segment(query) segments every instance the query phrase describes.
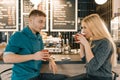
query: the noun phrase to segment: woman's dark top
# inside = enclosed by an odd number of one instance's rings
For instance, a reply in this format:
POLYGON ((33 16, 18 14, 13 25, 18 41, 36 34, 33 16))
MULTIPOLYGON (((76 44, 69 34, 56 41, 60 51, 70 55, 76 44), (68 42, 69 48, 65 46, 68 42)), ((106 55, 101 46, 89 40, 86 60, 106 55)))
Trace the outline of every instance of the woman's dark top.
POLYGON ((92 41, 92 46, 91 46, 93 54, 94 54, 94 58, 93 58, 88 62, 90 63, 87 63, 86 67, 86 71, 88 75, 94 76, 105 77, 112 77, 112 66, 110 60, 111 62, 111 55, 113 51, 113 47, 111 43, 108 39, 99 39, 101 40, 96 40, 92 41))

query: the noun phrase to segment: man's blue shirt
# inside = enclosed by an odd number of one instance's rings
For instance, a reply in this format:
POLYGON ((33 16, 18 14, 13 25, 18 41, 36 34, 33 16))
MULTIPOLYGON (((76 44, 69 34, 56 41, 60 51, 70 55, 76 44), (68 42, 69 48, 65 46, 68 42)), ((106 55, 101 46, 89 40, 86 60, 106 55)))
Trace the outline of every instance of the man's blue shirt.
MULTIPOLYGON (((33 34, 31 30, 30 31, 29 27, 24 28, 21 32, 17 32, 13 34, 10 38, 9 42, 5 50, 5 54, 7 52, 12 52, 16 54, 23 55, 27 55, 32 54, 43 49, 43 43, 42 38, 39 33, 33 34)), ((30 61, 23 62, 19 63, 15 63, 13 67, 13 69, 12 80, 29 80, 29 79, 38 75, 39 75, 40 71, 40 70, 42 63, 41 61, 30 60, 30 61)))

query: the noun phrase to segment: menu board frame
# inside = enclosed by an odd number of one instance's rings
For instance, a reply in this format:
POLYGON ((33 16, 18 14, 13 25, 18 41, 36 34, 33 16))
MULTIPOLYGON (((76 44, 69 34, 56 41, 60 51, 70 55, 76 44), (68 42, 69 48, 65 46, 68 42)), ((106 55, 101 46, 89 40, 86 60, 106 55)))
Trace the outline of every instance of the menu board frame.
MULTIPOLYGON (((33 10, 34 8, 31 9, 29 12, 24 12, 24 4, 23 4, 23 0, 21 0, 21 31, 24 27, 28 25, 24 25, 24 16, 28 16, 31 10, 33 10)), ((49 17, 49 12, 48 12, 48 0, 44 0, 44 1, 47 1, 45 2, 46 3, 46 11, 45 12, 47 16, 46 16, 46 23, 44 29, 42 29, 42 31, 48 31, 48 26, 49 26, 48 24, 49 24, 48 16, 49 17)), ((28 0, 26 0, 27 2, 28 0)), ((25 1, 25 0, 24 1, 25 1)), ((30 0, 29 0, 30 1, 30 0)))
MULTIPOLYGON (((1 29, 0 27, 0 31, 2 32, 7 31, 18 31, 19 28, 18 27, 19 27, 18 22, 18 10, 19 12, 18 7, 19 5, 18 0, 15 0, 13 1, 13 0, 12 1, 14 2, 15 1, 16 3, 15 2, 14 8, 13 6, 13 4, 11 4, 10 3, 10 2, 5 1, 6 4, 7 2, 8 5, 3 5, 6 6, 7 6, 8 8, 9 3, 11 5, 12 5, 12 9, 13 8, 15 9, 15 13, 13 14, 15 14, 15 18, 13 16, 13 19, 15 19, 14 21, 16 21, 12 24, 15 24, 13 27, 15 27, 17 28, 11 28, 8 27, 11 27, 13 26, 12 25, 8 25, 5 27, 9 28, 6 28, 1 29)), ((11 15, 12 18, 13 13, 13 12, 12 12, 8 14, 12 14, 11 15)), ((8 21, 5 22, 8 24, 8 21)), ((10 11, 12 11, 11 9, 10 11)), ((6 14, 5 16, 7 16, 6 14)), ((9 7, 9 8, 10 8, 11 7, 9 7)), ((8 16, 9 16, 10 15, 8 15, 8 16)))
MULTIPOLYGON (((53 21, 54 20, 54 17, 53 17, 55 15, 53 14, 54 10, 53 10, 53 7, 54 5, 57 5, 53 3, 54 0, 51 0, 51 6, 50 9, 52 10, 50 11, 50 17, 51 17, 51 20, 50 20, 50 31, 54 32, 59 31, 59 32, 74 32, 74 31, 77 31, 78 27, 77 26, 78 25, 78 22, 77 19, 78 17, 77 16, 78 16, 77 7, 78 7, 78 0, 74 0, 76 2, 74 3, 75 6, 74 6, 75 7, 75 12, 73 14, 75 14, 75 15, 73 15, 76 18, 74 19, 74 23, 75 25, 71 27, 74 27, 74 29, 72 28, 71 30, 70 27, 69 27, 66 25, 67 28, 64 28, 65 26, 64 27, 61 25, 61 27, 57 28, 58 27, 53 25, 55 23, 53 21), (55 27, 56 27, 56 28, 55 27)), ((73 21, 68 21, 70 25, 70 22, 73 22, 73 21)), ((62 0, 59 0, 59 1, 62 1, 62 0)), ((64 0, 64 1, 67 1, 67 0, 64 0)), ((70 1, 73 1, 73 0, 70 0, 70 1)), ((71 25, 73 25, 72 23, 71 25)), ((68 23, 65 23, 68 24, 68 23)), ((69 17, 67 16, 67 17, 69 17)), ((55 0, 56 1, 56 0, 55 0)), ((71 12, 72 13, 72 12, 71 12)), ((67 21, 66 21, 67 22, 67 21)), ((59 23, 58 23, 59 24, 59 23)), ((63 23, 64 24, 64 23, 63 23)))

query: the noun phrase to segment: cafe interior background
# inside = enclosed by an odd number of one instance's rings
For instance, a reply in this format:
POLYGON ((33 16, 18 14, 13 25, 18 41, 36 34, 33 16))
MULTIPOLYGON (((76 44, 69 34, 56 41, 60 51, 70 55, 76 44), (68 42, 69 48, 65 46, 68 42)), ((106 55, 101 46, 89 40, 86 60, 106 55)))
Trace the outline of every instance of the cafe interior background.
MULTIPOLYGON (((58 45, 58 47, 62 48, 68 46, 72 49, 79 49, 79 45, 74 42, 74 38, 72 37, 75 33, 80 32, 81 28, 80 24, 82 19, 86 16, 93 13, 98 13, 103 19, 105 21, 108 28, 114 40, 117 44, 118 49, 118 53, 120 53, 119 47, 120 47, 119 43, 120 35, 120 21, 119 17, 120 13, 120 4, 119 6, 120 1, 118 0, 0 0, 0 42, 2 46, 3 47, 8 41, 10 37, 15 31, 19 31, 23 29, 28 23, 28 16, 29 12, 33 9, 38 9, 44 11, 47 15, 46 20, 46 24, 44 30, 43 28, 43 32, 47 33, 48 40, 44 39, 45 44, 46 48, 49 47, 54 47, 58 45), (52 38, 54 39, 49 39, 52 38), (59 43, 61 44, 56 44, 59 43)), ((56 48, 56 52, 62 53, 62 50, 60 50, 56 48)))
MULTIPOLYGON (((17 31, 21 31, 24 27, 25 26, 27 26, 28 22, 28 18, 29 12, 33 9, 37 9, 41 10, 46 13, 47 17, 46 16, 46 21, 45 28, 42 30, 43 38, 45 44, 45 48, 49 49, 50 52, 54 54, 65 55, 76 55, 79 53, 80 49, 79 45, 78 44, 74 42, 74 38, 73 37, 76 33, 81 31, 81 26, 80 24, 82 19, 86 16, 93 13, 98 13, 106 23, 107 27, 111 34, 115 43, 116 43, 118 56, 118 60, 119 62, 120 50, 120 0, 0 0, 0 53, 2 54, 6 45, 7 44, 9 39, 12 34, 17 31)), ((69 59, 70 59, 70 57, 66 58, 69 59)))

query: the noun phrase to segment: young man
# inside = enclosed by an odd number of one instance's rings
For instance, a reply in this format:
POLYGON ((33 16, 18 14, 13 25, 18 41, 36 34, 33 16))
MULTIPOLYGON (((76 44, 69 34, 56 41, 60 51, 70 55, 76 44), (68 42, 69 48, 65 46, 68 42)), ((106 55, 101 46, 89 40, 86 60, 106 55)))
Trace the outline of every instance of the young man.
POLYGON ((54 61, 50 56, 48 52, 43 52, 44 47, 43 44, 42 38, 40 34, 38 33, 40 32, 43 27, 44 29, 45 24, 46 14, 41 11, 37 10, 32 10, 30 14, 29 15, 29 25, 22 30, 22 31, 14 33, 11 37, 7 46, 5 50, 3 58, 4 62, 9 63, 14 63, 12 76, 12 80, 65 80, 63 79, 67 77, 66 76, 58 74, 54 75, 55 74, 48 74, 46 73, 40 74, 41 64, 42 66, 42 61, 46 61, 46 59, 49 59, 49 65, 53 72, 56 73, 57 69, 56 65, 54 61))

